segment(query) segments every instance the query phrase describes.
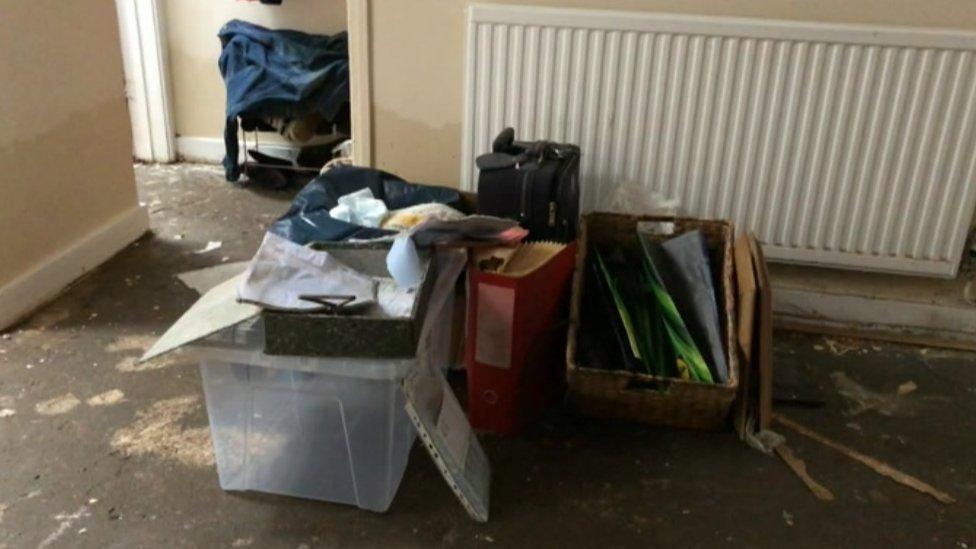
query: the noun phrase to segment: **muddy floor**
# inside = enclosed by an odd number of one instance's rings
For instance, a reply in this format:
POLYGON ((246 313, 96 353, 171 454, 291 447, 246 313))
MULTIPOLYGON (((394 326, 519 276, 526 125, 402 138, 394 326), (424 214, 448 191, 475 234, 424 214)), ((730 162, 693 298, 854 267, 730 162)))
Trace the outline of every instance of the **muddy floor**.
POLYGON ((389 512, 380 515, 345 506, 257 493, 228 493, 218 486, 198 367, 180 355, 138 365, 135 360, 198 296, 175 277, 178 273, 250 258, 267 224, 286 209, 293 193, 244 190, 224 182, 216 166, 137 166, 140 197, 151 213, 152 231, 0 339, 0 547, 430 547, 723 547, 974 547, 976 534, 976 354, 785 333, 776 336, 776 366, 822 391, 823 407, 778 407, 780 412, 850 446, 915 475, 952 495, 958 502, 949 506, 888 480, 832 450, 783 430, 797 456, 806 461, 810 474, 836 495, 832 503, 817 500, 782 462, 743 445, 731 432, 697 433, 584 419, 560 409, 519 439, 481 438, 492 464, 491 521, 481 525, 469 519, 422 449, 415 445, 403 482, 389 512))

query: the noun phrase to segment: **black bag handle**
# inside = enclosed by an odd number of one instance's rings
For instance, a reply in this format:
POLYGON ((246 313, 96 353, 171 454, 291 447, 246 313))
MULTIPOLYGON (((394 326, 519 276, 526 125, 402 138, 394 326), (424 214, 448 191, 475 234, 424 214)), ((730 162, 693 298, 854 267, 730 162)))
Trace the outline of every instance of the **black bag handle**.
POLYGON ((509 152, 509 151, 514 143, 515 137, 515 130, 511 127, 507 127, 501 131, 492 143, 492 152, 497 153, 509 152))
POLYGON ((479 168, 490 169, 509 166, 508 161, 503 161, 499 156, 489 161, 487 157, 494 155, 509 155, 513 158, 516 165, 522 165, 531 162, 541 163, 545 158, 562 158, 578 152, 578 147, 571 145, 562 145, 548 141, 520 142, 515 140, 515 130, 511 127, 505 127, 492 142, 492 153, 480 156, 479 159, 487 158, 482 167, 479 162, 479 168))

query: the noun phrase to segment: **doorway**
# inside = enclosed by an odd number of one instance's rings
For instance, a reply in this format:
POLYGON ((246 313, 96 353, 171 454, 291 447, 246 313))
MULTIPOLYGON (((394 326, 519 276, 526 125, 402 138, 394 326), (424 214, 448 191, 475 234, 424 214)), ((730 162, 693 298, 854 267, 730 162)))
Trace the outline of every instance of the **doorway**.
MULTIPOLYGON (((371 166, 371 128, 369 78, 369 0, 285 0, 279 5, 267 5, 253 1, 225 0, 203 3, 193 0, 116 0, 124 61, 126 91, 133 135, 133 156, 137 161, 166 163, 180 160, 218 164, 224 157, 223 129, 226 94, 217 64, 221 48, 216 34, 227 21, 238 19, 273 29, 291 29, 313 34, 333 34, 347 30, 350 67, 350 148, 355 164, 371 166)), ((295 147, 277 136, 261 134, 257 148, 272 155, 295 156, 295 147)))

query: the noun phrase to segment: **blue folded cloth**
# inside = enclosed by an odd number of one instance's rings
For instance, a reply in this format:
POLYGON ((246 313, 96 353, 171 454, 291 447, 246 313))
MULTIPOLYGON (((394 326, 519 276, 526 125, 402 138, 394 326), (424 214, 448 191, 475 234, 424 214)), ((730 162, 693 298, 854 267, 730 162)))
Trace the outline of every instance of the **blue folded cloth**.
POLYGON ((333 121, 349 100, 349 64, 346 32, 331 36, 313 35, 291 30, 273 30, 239 20, 231 20, 219 32, 222 49, 218 64, 225 83, 227 95, 224 139, 226 155, 223 162, 226 178, 230 181, 236 181, 240 174, 238 159, 238 117, 243 115, 260 118, 273 117, 302 118, 317 112, 326 120, 333 121))

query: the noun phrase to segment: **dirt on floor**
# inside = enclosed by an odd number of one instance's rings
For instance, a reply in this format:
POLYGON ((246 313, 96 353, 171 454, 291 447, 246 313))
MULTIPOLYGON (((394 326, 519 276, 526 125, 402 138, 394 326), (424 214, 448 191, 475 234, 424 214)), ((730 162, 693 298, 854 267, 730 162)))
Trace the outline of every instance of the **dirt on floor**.
POLYGON ((951 494, 958 501, 948 506, 898 484, 813 441, 781 430, 812 476, 835 494, 835 501, 821 502, 777 459, 745 446, 730 432, 691 432, 582 418, 560 407, 520 438, 480 437, 492 464, 491 521, 482 525, 469 519, 422 448, 415 444, 401 487, 388 513, 376 514, 347 506, 265 494, 224 492, 218 485, 198 366, 180 353, 142 365, 135 360, 199 295, 177 279, 178 273, 250 258, 268 224, 286 209, 295 191, 264 192, 231 186, 214 165, 137 166, 140 196, 150 214, 153 230, 0 339, 0 547, 432 547, 697 547, 734 546, 761 547, 974 547, 976 532, 976 354, 788 333, 776 333, 775 367, 823 394, 823 407, 780 407, 776 410, 832 438, 912 474, 951 494))

